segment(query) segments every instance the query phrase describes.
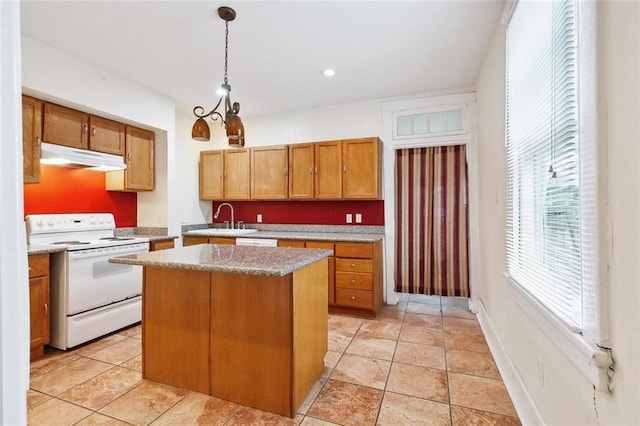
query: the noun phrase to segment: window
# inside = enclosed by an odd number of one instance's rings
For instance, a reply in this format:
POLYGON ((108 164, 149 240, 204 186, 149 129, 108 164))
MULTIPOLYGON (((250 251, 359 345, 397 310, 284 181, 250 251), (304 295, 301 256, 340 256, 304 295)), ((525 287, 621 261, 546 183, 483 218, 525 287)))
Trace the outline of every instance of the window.
POLYGON ((578 110, 576 12, 574 2, 519 2, 508 25, 507 40, 507 147, 509 197, 508 202, 507 261, 509 274, 514 280, 572 328, 580 330, 582 326, 582 260, 580 224, 580 198, 578 110))
POLYGON ((506 42, 506 142, 507 164, 507 274, 516 302, 537 321, 547 334, 592 381, 600 389, 608 389, 607 370, 611 362, 610 352, 606 349, 608 337, 606 326, 606 294, 600 281, 598 194, 597 125, 595 48, 596 44, 595 7, 588 2, 558 0, 551 2, 518 1, 507 25, 506 42), (579 39, 590 41, 580 46, 579 39))

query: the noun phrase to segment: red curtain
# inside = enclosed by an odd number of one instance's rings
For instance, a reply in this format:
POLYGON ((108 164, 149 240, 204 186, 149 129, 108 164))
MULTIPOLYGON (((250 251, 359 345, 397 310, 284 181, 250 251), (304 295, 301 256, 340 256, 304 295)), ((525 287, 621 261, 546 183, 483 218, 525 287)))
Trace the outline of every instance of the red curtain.
POLYGON ((432 295, 469 297, 468 270, 468 231, 466 150, 464 145, 406 149, 396 150, 396 188, 395 279, 397 292, 432 295))

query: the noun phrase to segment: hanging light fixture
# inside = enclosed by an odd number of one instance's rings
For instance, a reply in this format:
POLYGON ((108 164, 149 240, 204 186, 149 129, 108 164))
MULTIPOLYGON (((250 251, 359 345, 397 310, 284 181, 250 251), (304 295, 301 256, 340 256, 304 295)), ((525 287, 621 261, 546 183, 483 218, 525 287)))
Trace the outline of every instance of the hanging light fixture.
POLYGON ((193 112, 197 119, 192 128, 192 139, 200 141, 210 141, 210 129, 204 118, 210 117, 214 121, 221 120, 221 124, 224 123, 228 140, 229 146, 238 147, 243 147, 245 140, 244 128, 239 115, 240 104, 236 102, 231 103, 230 96, 231 87, 228 83, 227 71, 228 67, 228 26, 229 22, 234 20, 236 16, 235 10, 229 7, 223 6, 218 9, 218 14, 225 22, 225 51, 224 74, 224 82, 219 91, 221 97, 214 108, 208 112, 201 106, 194 107, 193 112), (218 111, 218 107, 224 102, 224 115, 218 111))

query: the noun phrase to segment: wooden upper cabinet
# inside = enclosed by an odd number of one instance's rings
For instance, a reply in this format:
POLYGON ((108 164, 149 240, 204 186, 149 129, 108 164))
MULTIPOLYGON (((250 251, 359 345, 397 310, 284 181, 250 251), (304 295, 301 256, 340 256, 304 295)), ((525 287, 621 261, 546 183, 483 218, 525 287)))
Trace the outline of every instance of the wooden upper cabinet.
POLYGON ((43 133, 43 141, 49 143, 83 149, 88 149, 89 121, 89 114, 72 109, 49 103, 44 103, 43 133))
POLYGON ((250 200, 250 153, 249 149, 230 149, 224 151, 224 199, 231 200, 250 200))
POLYGON ((199 191, 201 200, 220 200, 224 198, 224 155, 222 150, 215 151, 200 151, 199 174, 199 191))
POLYGON ((125 126, 125 163, 127 167, 125 170, 114 171, 106 173, 106 189, 120 191, 152 191, 154 188, 154 133, 150 131, 130 126, 125 126))
POLYGON ((42 117, 43 103, 36 99, 25 96, 22 96, 22 119, 23 141, 23 179, 24 183, 39 183, 40 179, 40 161, 41 151, 40 144, 42 136, 42 117))
POLYGON ((288 191, 288 150, 286 146, 268 146, 266 147, 255 147, 250 149, 251 155, 251 199, 260 200, 278 200, 287 199, 288 191))
POLYGON ((341 146, 341 141, 330 141, 326 142, 318 142, 314 144, 314 154, 315 158, 314 173, 314 197, 317 199, 340 199, 342 195, 341 146))
POLYGON ((343 170, 342 189, 342 197, 346 199, 377 199, 381 198, 382 189, 381 186, 381 172, 382 168, 381 153, 381 141, 377 138, 365 138, 361 139, 342 140, 342 166, 343 170))
POLYGON ((115 121, 95 116, 90 116, 89 121, 90 132, 89 135, 89 149, 94 151, 123 156, 125 151, 125 125, 115 121))
POLYGON ((125 180, 127 189, 134 190, 147 190, 152 191, 154 188, 154 133, 150 131, 129 126, 126 126, 125 161, 127 168, 125 171, 125 180))
POLYGON ((310 143, 304 144, 289 145, 288 149, 289 179, 289 199, 314 199, 314 145, 310 143))

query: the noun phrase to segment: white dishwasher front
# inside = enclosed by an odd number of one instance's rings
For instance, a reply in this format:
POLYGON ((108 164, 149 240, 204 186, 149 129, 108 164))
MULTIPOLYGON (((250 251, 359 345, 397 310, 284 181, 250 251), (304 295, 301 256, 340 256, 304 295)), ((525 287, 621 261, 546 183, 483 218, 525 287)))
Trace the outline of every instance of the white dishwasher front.
POLYGON ((236 245, 241 246, 252 246, 273 247, 277 247, 278 239, 260 238, 236 238, 236 245))

